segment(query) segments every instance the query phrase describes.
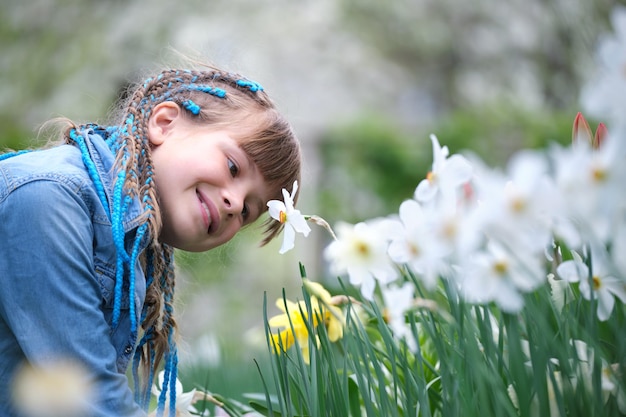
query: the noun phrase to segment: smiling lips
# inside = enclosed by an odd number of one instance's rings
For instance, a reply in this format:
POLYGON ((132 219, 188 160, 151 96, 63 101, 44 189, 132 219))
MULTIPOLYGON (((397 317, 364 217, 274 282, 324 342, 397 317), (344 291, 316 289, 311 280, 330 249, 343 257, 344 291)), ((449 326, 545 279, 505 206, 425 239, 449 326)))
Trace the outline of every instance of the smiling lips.
POLYGON ((200 203, 201 211, 204 222, 207 229, 207 233, 211 233, 212 231, 216 230, 219 220, 215 208, 210 200, 199 191, 196 191, 197 196, 200 203))

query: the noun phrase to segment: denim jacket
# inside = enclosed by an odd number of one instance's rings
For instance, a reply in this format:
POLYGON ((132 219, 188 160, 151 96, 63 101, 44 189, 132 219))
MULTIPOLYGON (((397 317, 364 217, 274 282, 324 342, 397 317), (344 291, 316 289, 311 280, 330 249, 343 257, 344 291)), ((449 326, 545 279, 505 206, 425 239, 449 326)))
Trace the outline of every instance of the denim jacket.
MULTIPOLYGON (((131 330, 128 290, 122 301, 122 310, 118 326, 112 327, 116 262, 116 249, 113 241, 111 224, 83 161, 80 150, 72 145, 62 145, 17 155, 0 162, 0 417, 20 416, 12 405, 11 392, 13 379, 22 364, 44 365, 57 360, 74 360, 86 370, 85 383, 94 389, 88 417, 108 417, 145 416, 144 412, 136 405, 125 373, 130 359, 134 353, 137 334, 131 330)), ((112 189, 114 156, 101 136, 91 131, 85 137, 90 156, 102 181, 110 206, 112 189)), ((135 292, 133 299, 138 324, 145 296, 145 277, 137 263, 135 292)), ((141 212, 138 202, 133 202, 123 222, 129 244, 138 225, 141 212)), ((148 244, 144 238, 142 249, 148 244)))

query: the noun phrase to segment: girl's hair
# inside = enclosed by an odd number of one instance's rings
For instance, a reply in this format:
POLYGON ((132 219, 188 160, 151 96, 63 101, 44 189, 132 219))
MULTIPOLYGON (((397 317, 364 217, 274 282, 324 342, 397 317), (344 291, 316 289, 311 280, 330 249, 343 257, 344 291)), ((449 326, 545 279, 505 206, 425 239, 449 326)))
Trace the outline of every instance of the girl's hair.
MULTIPOLYGON (((301 159, 299 143, 292 129, 259 84, 236 74, 222 71, 211 66, 200 70, 166 70, 130 89, 128 97, 121 107, 121 116, 113 126, 105 127, 109 145, 116 154, 115 173, 117 177, 114 189, 111 208, 114 238, 118 252, 117 284, 120 292, 123 287, 134 290, 134 270, 132 262, 135 255, 142 263, 146 274, 147 290, 142 319, 143 336, 139 341, 133 367, 136 385, 138 380, 136 369, 141 361, 146 379, 140 391, 146 393, 151 385, 153 376, 161 360, 165 358, 166 380, 175 376, 176 351, 174 337, 177 326, 173 316, 172 302, 174 286, 173 248, 158 241, 161 228, 161 219, 151 160, 150 144, 147 134, 147 123, 155 106, 164 101, 173 101, 185 110, 186 117, 200 127, 211 129, 226 128, 255 164, 272 191, 272 199, 282 199, 281 189, 291 190, 294 181, 300 180, 301 159), (151 237, 150 244, 140 257, 134 252, 127 255, 124 249, 124 236, 116 236, 116 231, 123 230, 120 222, 129 198, 140 199, 144 212, 143 222, 136 233, 134 247, 138 247, 145 232, 151 237), (124 281, 123 272, 125 265, 131 278, 127 285, 124 281)), ((268 217, 265 223, 263 244, 267 243, 280 232, 282 225, 268 217)), ((89 126, 72 126, 67 129, 65 136, 67 142, 76 142, 80 147, 80 131, 89 126)), ((146 405, 149 393, 138 399, 146 405)))

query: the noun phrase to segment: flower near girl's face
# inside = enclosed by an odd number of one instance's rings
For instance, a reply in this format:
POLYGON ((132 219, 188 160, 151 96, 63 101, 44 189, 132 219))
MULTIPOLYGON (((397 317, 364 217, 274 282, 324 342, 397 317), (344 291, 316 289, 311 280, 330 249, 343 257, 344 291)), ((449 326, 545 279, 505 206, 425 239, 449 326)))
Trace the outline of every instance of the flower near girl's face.
POLYGON ((294 199, 299 186, 295 180, 291 194, 285 189, 282 190, 284 201, 276 200, 271 200, 267 203, 269 215, 284 225, 284 234, 282 246, 279 252, 282 254, 290 250, 294 247, 295 236, 296 232, 301 233, 306 237, 309 233, 310 229, 305 218, 300 212, 294 208, 294 199))

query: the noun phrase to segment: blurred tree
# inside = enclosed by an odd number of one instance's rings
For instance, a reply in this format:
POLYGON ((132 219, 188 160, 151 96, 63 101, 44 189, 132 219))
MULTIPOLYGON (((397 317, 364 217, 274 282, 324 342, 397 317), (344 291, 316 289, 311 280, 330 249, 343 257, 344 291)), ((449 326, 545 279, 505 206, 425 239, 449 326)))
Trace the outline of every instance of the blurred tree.
POLYGON ((595 39, 601 31, 607 29, 610 10, 619 2, 612 0, 587 1, 515 0, 504 2, 481 0, 469 2, 458 0, 399 0, 391 2, 382 2, 375 0, 342 0, 343 16, 346 26, 362 37, 379 52, 414 76, 415 85, 427 91, 437 113, 441 114, 453 109, 504 97, 512 98, 535 107, 560 108, 567 107, 577 100, 579 88, 591 61, 595 39))

